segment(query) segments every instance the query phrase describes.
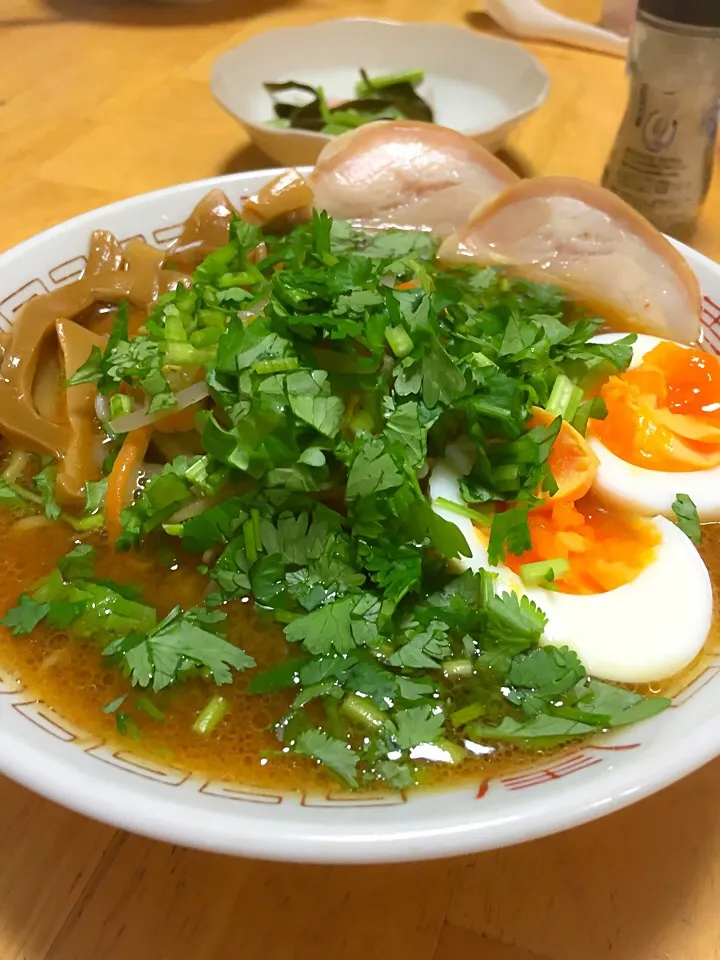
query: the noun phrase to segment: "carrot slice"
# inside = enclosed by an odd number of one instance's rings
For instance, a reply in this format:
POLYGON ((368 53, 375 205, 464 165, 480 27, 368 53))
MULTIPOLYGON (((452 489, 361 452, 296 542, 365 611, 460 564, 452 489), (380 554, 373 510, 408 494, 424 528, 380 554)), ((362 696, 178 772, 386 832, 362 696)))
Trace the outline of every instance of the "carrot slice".
POLYGON ((152 426, 146 426, 127 433, 109 476, 105 507, 106 513, 106 527, 112 543, 116 542, 122 531, 120 517, 128 496, 128 484, 142 461, 148 448, 152 432, 152 426))
MULTIPOLYGON (((535 509, 543 509, 547 506, 552 507, 559 503, 576 501, 585 495, 590 489, 595 478, 598 466, 598 460, 584 437, 567 422, 563 421, 560 430, 551 450, 548 463, 559 488, 555 494, 547 499, 547 503, 535 509)), ((533 407, 532 416, 528 425, 531 428, 539 425, 548 426, 556 419, 555 415, 539 407, 533 407)))

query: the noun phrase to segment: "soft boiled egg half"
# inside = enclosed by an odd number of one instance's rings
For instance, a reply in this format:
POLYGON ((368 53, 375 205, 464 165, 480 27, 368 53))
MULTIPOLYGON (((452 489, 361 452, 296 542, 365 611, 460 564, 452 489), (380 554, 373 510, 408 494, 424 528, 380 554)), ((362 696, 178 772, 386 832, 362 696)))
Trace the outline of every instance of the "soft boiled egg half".
MULTIPOLYGON (((720 520, 720 359, 698 348, 640 334, 633 348, 631 368, 622 375, 610 377, 599 391, 608 406, 608 417, 602 421, 591 421, 587 437, 599 463, 593 489, 607 502, 646 516, 664 515, 672 517, 672 505, 678 493, 686 494, 693 500, 702 522, 720 520)), ((623 335, 603 334, 593 338, 601 342, 611 342, 623 335)))
POLYGON ((429 493, 435 512, 462 530, 472 555, 457 562, 463 569, 488 570, 496 574, 496 592, 513 592, 526 595, 545 613, 548 621, 542 643, 573 648, 592 676, 616 682, 645 683, 671 677, 690 663, 700 651, 708 635, 712 616, 712 589, 708 571, 691 541, 670 521, 662 517, 643 519, 609 515, 592 497, 529 514, 533 549, 549 544, 544 552, 554 555, 561 548, 570 559, 567 577, 556 580, 557 592, 526 585, 512 568, 534 557, 507 558, 507 564, 491 567, 487 550, 488 534, 470 520, 436 503, 443 500, 464 506, 459 480, 470 471, 473 461, 472 445, 451 444, 431 475, 429 493))

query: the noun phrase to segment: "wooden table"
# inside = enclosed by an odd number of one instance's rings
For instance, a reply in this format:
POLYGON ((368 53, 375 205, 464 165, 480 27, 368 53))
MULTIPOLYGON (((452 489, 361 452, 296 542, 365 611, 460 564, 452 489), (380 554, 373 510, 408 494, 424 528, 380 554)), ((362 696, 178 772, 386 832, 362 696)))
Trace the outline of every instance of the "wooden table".
MULTIPOLYGON (((79 817, 0 779, 0 960, 208 960, 237 957, 246 960, 564 960, 712 960, 720 957, 720 760, 664 793, 607 819, 569 833, 496 853, 426 864, 354 868, 270 865, 193 852, 134 837, 79 817)), ((177 182, 268 164, 212 99, 206 82, 213 58, 250 34, 272 27, 349 14, 463 22, 465 4, 459 0, 358 0, 346 5, 327 0, 222 0, 203 6, 155 7, 90 0, 4 0, 0 7, 0 250, 48 226, 100 204, 177 182)), ((525 173, 572 174, 598 180, 627 92, 620 60, 549 45, 532 46, 552 75, 550 100, 513 137, 506 158, 525 173)), ((720 187, 717 183, 694 242, 704 252, 720 258, 720 187)), ((554 0, 555 8, 591 16, 593 0, 554 0)), ((472 26, 494 29, 482 16, 472 26)))

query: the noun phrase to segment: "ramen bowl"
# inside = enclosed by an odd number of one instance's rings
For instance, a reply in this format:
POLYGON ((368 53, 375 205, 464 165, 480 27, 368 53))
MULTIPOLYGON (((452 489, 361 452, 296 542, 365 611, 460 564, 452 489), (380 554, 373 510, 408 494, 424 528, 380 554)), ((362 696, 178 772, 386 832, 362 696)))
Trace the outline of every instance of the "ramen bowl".
MULTIPOLYGON (((156 763, 133 753, 132 746, 106 741, 72 725, 0 667, 0 771, 38 793, 79 812, 124 829, 165 841, 230 854, 290 861, 349 863, 413 860, 469 853, 517 843, 550 834, 613 812, 672 783, 720 754, 720 730, 716 706, 720 696, 720 654, 705 650, 670 709, 652 719, 527 765, 521 772, 446 790, 352 794, 339 786, 324 793, 266 790, 197 775, 193 770, 156 763)), ((164 247, 179 236, 184 220, 209 189, 220 186, 237 205, 279 171, 266 171, 233 175, 165 189, 93 211, 51 229, 0 256, 0 325, 8 330, 21 307, 33 296, 55 289, 77 277, 84 268, 88 239, 93 228, 107 228, 120 238, 143 236, 148 242, 164 247)), ((698 277, 705 295, 703 319, 708 348, 720 348, 720 267, 681 244, 676 244, 698 277)))
POLYGON ((212 68, 211 89, 218 102, 244 126, 257 146, 279 164, 313 164, 323 146, 333 138, 326 134, 298 129, 276 129, 267 122, 273 118, 273 103, 262 83, 292 80, 322 87, 330 101, 352 99, 361 66, 371 77, 419 69, 426 75, 420 93, 433 108, 435 123, 460 131, 492 151, 500 148, 517 123, 541 106, 549 91, 549 77, 539 62, 520 45, 447 24, 410 23, 365 19, 330 20, 308 26, 282 28, 259 34, 220 56, 212 68))

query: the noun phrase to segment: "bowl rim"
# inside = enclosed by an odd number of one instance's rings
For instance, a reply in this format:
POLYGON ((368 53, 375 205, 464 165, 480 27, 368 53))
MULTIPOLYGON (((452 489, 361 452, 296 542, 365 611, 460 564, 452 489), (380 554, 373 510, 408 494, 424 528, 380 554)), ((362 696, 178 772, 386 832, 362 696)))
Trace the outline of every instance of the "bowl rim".
MULTIPOLYGON (((598 777, 564 784, 561 804, 545 797, 497 813, 493 818, 473 816, 469 804, 440 823, 432 812, 413 815, 403 822, 355 823, 337 815, 337 820, 295 817, 279 822, 262 814, 263 805, 247 805, 252 811, 232 809, 199 811, 181 797, 151 795, 128 776, 122 783, 106 782, 98 772, 73 768, 56 741, 49 739, 40 746, 6 730, 0 732, 0 772, 42 796, 115 827, 164 841, 221 853, 282 861, 346 864, 397 862, 438 858, 480 852, 547 836, 614 812, 670 785, 720 755, 720 725, 707 718, 683 742, 682 747, 659 759, 652 751, 634 755, 633 763, 606 767, 598 777)), ((88 228, 120 211, 128 212, 149 202, 217 188, 232 188, 254 180, 257 186, 288 168, 275 168, 217 176, 163 188, 100 207, 59 223, 0 254, 0 269, 5 270, 49 242, 57 242, 69 228, 88 228)), ((671 241, 690 263, 713 270, 720 283, 720 267, 707 257, 676 241, 671 241)), ((78 750, 74 744, 62 744, 68 750, 78 750)))
POLYGON ((119 785, 107 786, 97 777, 75 771, 69 778, 67 765, 56 754, 32 748, 32 761, 28 762, 28 746, 4 742, 0 748, 0 773, 45 798, 109 826, 152 839, 194 849, 271 861, 337 865, 410 862, 476 854, 551 836, 621 810, 672 785, 720 755, 720 729, 715 740, 708 739, 700 749, 688 749, 676 765, 663 767, 657 776, 658 761, 638 756, 632 767, 610 770, 602 777, 603 789, 597 790, 598 779, 591 784, 566 785, 562 805, 539 801, 529 810, 496 816, 492 821, 474 822, 468 814, 442 827, 418 819, 401 828, 358 831, 345 823, 319 828, 317 822, 304 823, 298 818, 292 825, 272 823, 271 819, 220 812, 202 813, 181 802, 145 796, 141 790, 119 785))
POLYGON ((257 33, 222 53, 213 63, 210 75, 210 88, 214 98, 223 109, 249 129, 260 130, 265 134, 281 137, 300 137, 324 143, 332 142, 337 137, 317 131, 273 127, 269 122, 257 122, 231 111, 217 91, 218 73, 226 62, 231 62, 237 52, 268 36, 299 31, 311 31, 316 28, 339 24, 366 23, 386 27, 409 27, 427 32, 432 27, 470 35, 480 44, 494 45, 498 48, 511 46, 522 52, 528 65, 532 65, 540 82, 535 96, 522 108, 513 112, 508 111, 502 120, 485 126, 467 126, 451 128, 466 136, 474 137, 493 132, 510 123, 517 123, 538 109, 548 98, 551 85, 550 75, 541 61, 523 45, 509 38, 496 36, 474 30, 470 27, 447 22, 401 21, 390 18, 381 18, 359 16, 331 18, 306 24, 293 24, 275 27, 257 33))

